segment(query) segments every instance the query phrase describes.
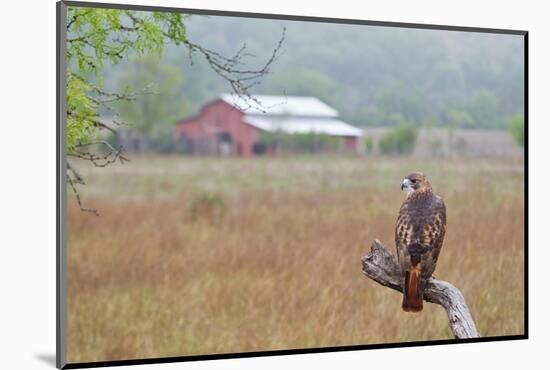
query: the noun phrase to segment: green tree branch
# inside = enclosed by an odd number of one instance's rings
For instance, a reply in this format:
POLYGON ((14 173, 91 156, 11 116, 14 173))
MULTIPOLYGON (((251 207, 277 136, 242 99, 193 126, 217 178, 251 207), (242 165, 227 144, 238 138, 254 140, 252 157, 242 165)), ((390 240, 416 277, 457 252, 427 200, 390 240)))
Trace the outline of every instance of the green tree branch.
MULTIPOLYGON (((67 152, 68 156, 87 160, 100 168, 118 160, 123 161, 128 160, 122 156, 122 148, 116 148, 99 138, 98 131, 105 130, 116 133, 116 128, 99 121, 99 108, 116 112, 116 103, 133 101, 140 95, 152 93, 146 88, 140 91, 106 92, 103 87, 103 70, 106 64, 115 65, 131 56, 141 56, 153 53, 161 53, 165 45, 169 43, 186 47, 191 58, 197 53, 205 58, 214 72, 229 84, 233 92, 245 101, 254 100, 249 90, 258 83, 261 77, 269 73, 272 65, 279 55, 284 38, 284 30, 279 42, 266 62, 258 69, 247 69, 243 60, 246 55, 246 44, 234 56, 228 57, 188 40, 184 20, 190 16, 176 13, 69 7, 67 18, 67 152), (99 154, 94 152, 94 148, 101 150, 99 154)), ((75 172, 67 169, 67 178, 81 208, 83 208, 75 185, 85 184, 74 176, 75 172)), ((116 125, 124 123, 115 120, 116 125)))

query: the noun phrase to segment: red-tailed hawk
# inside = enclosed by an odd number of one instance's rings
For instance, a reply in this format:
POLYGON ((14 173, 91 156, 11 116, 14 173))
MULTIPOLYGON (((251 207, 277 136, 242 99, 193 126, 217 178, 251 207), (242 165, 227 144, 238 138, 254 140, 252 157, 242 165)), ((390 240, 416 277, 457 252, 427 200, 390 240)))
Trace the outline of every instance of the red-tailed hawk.
POLYGON ((402 309, 408 312, 417 312, 423 309, 423 293, 427 281, 432 275, 436 267, 436 263, 442 246, 446 227, 446 209, 443 200, 433 192, 430 184, 425 175, 419 172, 414 172, 405 177, 401 184, 401 190, 407 191, 407 197, 400 209, 395 230, 395 237, 398 261, 404 277, 402 309))

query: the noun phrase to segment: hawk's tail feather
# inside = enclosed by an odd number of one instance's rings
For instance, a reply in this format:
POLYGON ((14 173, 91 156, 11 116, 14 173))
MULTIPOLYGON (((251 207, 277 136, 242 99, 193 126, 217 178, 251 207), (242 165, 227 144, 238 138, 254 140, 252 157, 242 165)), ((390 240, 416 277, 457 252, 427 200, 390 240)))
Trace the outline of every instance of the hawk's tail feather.
POLYGON ((423 308, 423 291, 421 281, 421 272, 420 267, 421 266, 417 265, 406 271, 404 288, 403 297, 402 309, 407 312, 420 312, 423 308))

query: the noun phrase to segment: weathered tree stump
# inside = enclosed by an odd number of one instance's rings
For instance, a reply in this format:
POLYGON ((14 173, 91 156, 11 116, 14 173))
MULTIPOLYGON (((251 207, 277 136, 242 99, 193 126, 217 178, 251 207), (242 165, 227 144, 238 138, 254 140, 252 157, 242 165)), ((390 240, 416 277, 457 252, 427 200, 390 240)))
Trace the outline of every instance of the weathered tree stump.
MULTIPOLYGON (((427 283, 424 293, 424 300, 433 303, 441 305, 447 312, 451 330, 455 338, 475 338, 479 337, 476 327, 462 294, 456 287, 446 281, 436 280, 431 278, 427 283)), ((382 285, 403 293, 403 288, 402 284, 404 280, 400 267, 395 258, 378 240, 374 240, 371 247, 371 251, 367 255, 362 258, 362 265, 363 273, 369 278, 382 285)))

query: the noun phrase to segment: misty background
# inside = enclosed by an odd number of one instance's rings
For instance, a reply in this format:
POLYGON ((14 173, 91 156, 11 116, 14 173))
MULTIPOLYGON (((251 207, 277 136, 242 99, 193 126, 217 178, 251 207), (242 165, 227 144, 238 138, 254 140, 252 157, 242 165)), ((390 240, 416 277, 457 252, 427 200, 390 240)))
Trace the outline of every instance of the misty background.
MULTIPOLYGON (((506 129, 510 117, 523 114, 524 100, 523 36, 435 30, 429 30, 337 24, 193 15, 186 19, 187 37, 194 42, 227 56, 235 54, 244 44, 250 55, 245 60, 250 67, 261 65, 270 55, 285 27, 286 33, 281 55, 272 68, 272 73, 253 89, 253 93, 284 95, 307 95, 316 96, 338 110, 343 119, 359 126, 387 126, 405 122, 417 125, 447 126, 452 125, 460 127, 506 129)), ((211 70, 207 63, 198 55, 191 59, 186 49, 169 44, 165 53, 154 68, 170 75, 169 87, 162 81, 156 83, 158 91, 175 106, 173 111, 179 118, 197 113, 202 105, 229 89, 228 84, 211 70)), ((131 65, 139 62, 133 61, 108 70, 106 81, 114 85, 138 85, 148 79, 141 73, 135 73, 131 65)))

